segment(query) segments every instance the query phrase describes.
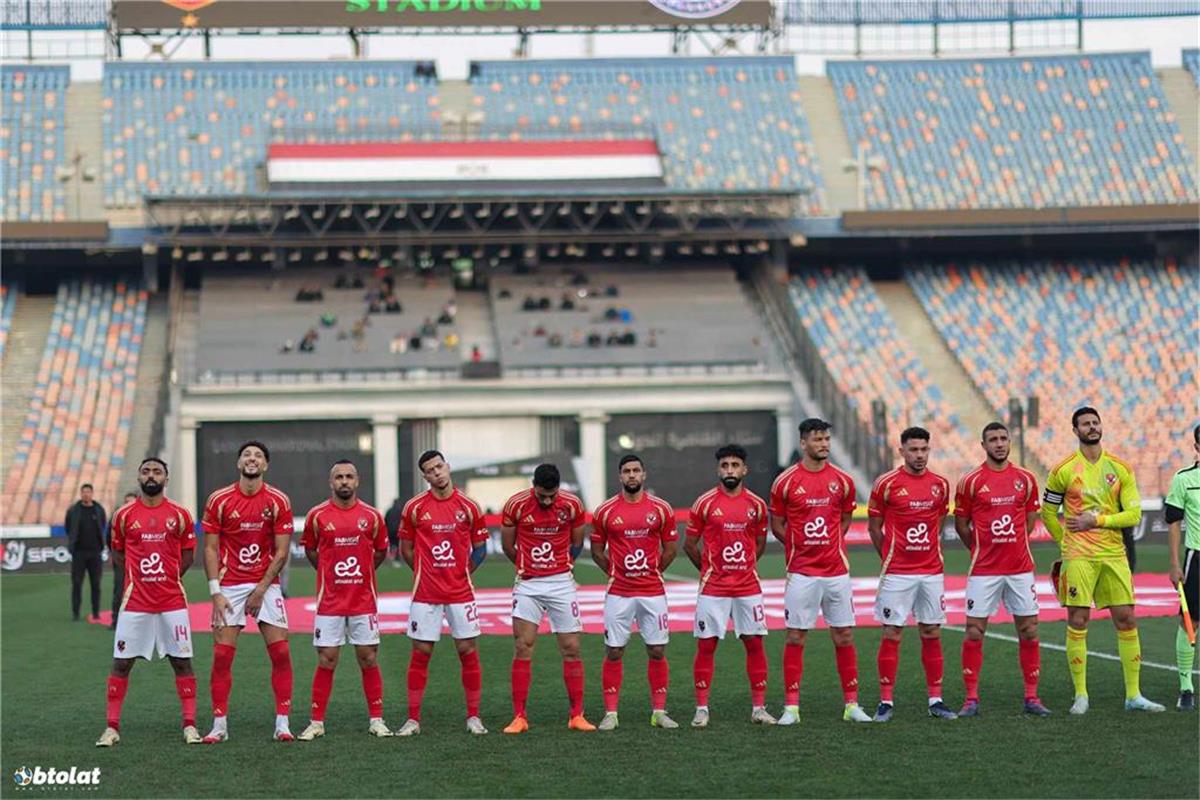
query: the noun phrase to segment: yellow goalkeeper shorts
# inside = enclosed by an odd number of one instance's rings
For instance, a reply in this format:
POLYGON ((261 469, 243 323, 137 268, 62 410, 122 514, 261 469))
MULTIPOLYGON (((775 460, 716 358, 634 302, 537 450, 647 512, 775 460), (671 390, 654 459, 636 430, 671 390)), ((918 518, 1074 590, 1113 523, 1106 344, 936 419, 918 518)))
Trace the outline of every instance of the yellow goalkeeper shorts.
POLYGON ((1135 601, 1131 571, 1126 560, 1104 560, 1073 559, 1064 561, 1059 584, 1060 601, 1065 606, 1106 608, 1119 605, 1133 605, 1135 601))

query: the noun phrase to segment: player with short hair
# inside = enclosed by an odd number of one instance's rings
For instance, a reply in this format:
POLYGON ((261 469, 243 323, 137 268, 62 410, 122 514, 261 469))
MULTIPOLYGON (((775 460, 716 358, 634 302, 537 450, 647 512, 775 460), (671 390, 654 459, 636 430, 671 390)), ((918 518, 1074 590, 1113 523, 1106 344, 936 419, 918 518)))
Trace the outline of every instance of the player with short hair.
POLYGON ((386 524, 381 513, 358 497, 359 476, 355 463, 343 458, 331 466, 329 474, 330 498, 312 508, 306 516, 301 540, 307 559, 317 571, 317 601, 313 640, 318 657, 312 685, 311 723, 297 737, 303 741, 311 741, 325 734, 324 719, 342 646, 347 643, 354 646, 368 712, 368 733, 377 737, 392 736, 383 719, 383 682, 378 660, 380 637, 378 620, 376 571, 387 555, 388 543, 386 524))
POLYGON ((108 747, 118 744, 122 704, 127 692, 129 676, 137 658, 151 660, 155 654, 168 657, 175 674, 176 691, 182 707, 184 741, 190 745, 202 741, 196 726, 196 680, 193 670, 191 629, 182 577, 193 563, 196 540, 193 519, 187 510, 164 496, 169 473, 166 462, 157 457, 148 457, 139 464, 138 477, 140 492, 137 499, 120 507, 110 522, 111 554, 115 567, 125 574, 125 587, 115 631, 113 661, 107 684, 107 725, 95 746, 108 747))
POLYGON ((404 504, 398 533, 402 558, 415 571, 408 630, 412 645, 408 674, 408 719, 396 734, 404 737, 420 733, 421 707, 428 676, 428 666, 436 643, 440 640, 443 622, 447 622, 460 662, 462 683, 466 699, 467 730, 476 736, 488 733, 479 716, 481 689, 481 670, 476 643, 481 632, 470 574, 485 560, 488 535, 481 506, 453 485, 450 466, 441 452, 429 449, 419 456, 417 466, 430 488, 404 504))
POLYGON ((941 528, 948 512, 950 489, 947 479, 929 470, 930 434, 925 428, 913 426, 901 432, 899 452, 904 464, 879 477, 871 492, 868 509, 870 537, 883 562, 874 611, 875 618, 882 626, 882 638, 878 656, 880 699, 874 721, 889 722, 893 714, 893 700, 903 629, 911 614, 917 622, 922 647, 921 656, 927 684, 929 717, 953 720, 957 716, 942 700, 944 660, 940 636, 941 625, 945 623, 944 565, 941 547, 941 528))
MULTIPOLYGON (((1182 585, 1187 605, 1187 612, 1193 624, 1193 631, 1200 620, 1200 550, 1200 424, 1193 429, 1193 447, 1196 458, 1193 466, 1182 469, 1173 476, 1165 503, 1165 518, 1168 525, 1168 546, 1170 554, 1169 578, 1173 585, 1182 585), (1179 557, 1182 521, 1186 521, 1186 537, 1183 564, 1181 568, 1179 557)), ((1180 611, 1180 623, 1176 633, 1176 653, 1180 684, 1180 691, 1176 708, 1181 711, 1192 711, 1196 709, 1194 688, 1192 677, 1195 649, 1184 628, 1183 607, 1180 611)))
POLYGON ((596 730, 583 714, 584 665, 580 657, 580 634, 582 627, 573 570, 574 561, 582 551, 587 517, 582 503, 576 495, 560 488, 561 479, 558 467, 544 462, 535 469, 531 487, 510 497, 502 510, 501 535, 503 551, 516 567, 516 581, 513 592, 513 615, 514 657, 511 676, 514 717, 503 733, 518 734, 529 730, 526 707, 531 679, 531 662, 539 625, 547 614, 563 660, 563 677, 570 704, 569 729, 584 731, 596 730))
POLYGON ((783 471, 773 483, 770 498, 770 532, 785 546, 787 575, 784 602, 786 633, 783 661, 786 705, 777 725, 799 724, 799 698, 803 667, 803 655, 808 631, 815 627, 820 612, 830 629, 844 700, 843 720, 869 723, 873 719, 858 705, 858 673, 853 631, 856 622, 845 537, 856 505, 856 490, 852 477, 829 463, 832 424, 817 418, 806 419, 799 424, 801 460, 783 471))
POLYGON ((278 741, 293 741, 289 723, 293 676, 288 643, 286 607, 279 585, 279 575, 288 558, 294 522, 289 496, 264 481, 270 459, 267 445, 253 439, 240 445, 237 452, 238 481, 211 493, 205 505, 201 526, 205 534, 205 566, 212 603, 214 653, 210 684, 214 724, 204 743, 216 743, 228 740, 227 710, 232 683, 232 668, 238 638, 247 616, 256 618, 271 664, 271 683, 275 701, 276 714, 273 738, 278 741))
POLYGON ((777 721, 765 709, 768 669, 763 640, 767 633, 763 595, 756 568, 757 561, 765 551, 769 509, 761 498, 743 485, 749 471, 747 450, 738 444, 727 444, 716 451, 718 485, 700 496, 691 507, 684 546, 685 552, 701 574, 695 616, 694 635, 697 640, 697 650, 693 666, 696 707, 692 727, 707 727, 710 717, 708 704, 713 678, 715 652, 732 614, 735 633, 742 641, 746 654, 746 670, 750 685, 752 705, 751 723, 773 725, 777 721))
POLYGON ((971 553, 966 590, 966 633, 962 647, 962 673, 967 695, 959 717, 979 715, 979 683, 983 657, 983 642, 989 617, 1002 603, 1013 617, 1019 640, 1018 658, 1024 680, 1024 712, 1038 717, 1050 714, 1037 695, 1040 666, 1040 644, 1038 638, 1038 604, 1034 565, 1028 540, 1040 508, 1037 479, 1030 472, 1009 462, 1010 438, 1008 427, 996 421, 988 423, 981 432, 981 446, 985 452, 985 462, 963 476, 955 489, 955 531, 971 553))
POLYGON ((635 621, 648 654, 647 671, 652 707, 651 726, 672 729, 679 726, 665 711, 669 672, 665 651, 669 636, 668 603, 662 574, 675 557, 678 539, 673 507, 645 490, 647 475, 641 456, 628 452, 617 464, 622 490, 599 506, 594 513, 591 540, 592 559, 609 577, 605 599, 604 616, 606 656, 602 668, 602 683, 606 713, 599 725, 599 730, 612 730, 618 726, 619 697, 623 676, 623 655, 635 621))
POLYGON ((1086 640, 1091 607, 1108 608, 1116 631, 1126 691, 1125 710, 1161 712, 1165 707, 1146 698, 1140 692, 1141 648, 1135 613, 1132 575, 1121 529, 1136 526, 1141 520, 1141 500, 1132 467, 1102 448, 1102 421, 1096 409, 1086 406, 1074 410, 1071 426, 1079 441, 1079 449, 1053 467, 1046 481, 1041 518, 1052 536, 1061 545, 1063 561, 1057 588, 1059 600, 1068 610, 1067 659, 1076 695, 1070 713, 1080 715, 1088 712, 1089 704, 1086 682, 1087 645, 1086 640), (1065 527, 1059 519, 1059 507, 1063 507, 1065 527))

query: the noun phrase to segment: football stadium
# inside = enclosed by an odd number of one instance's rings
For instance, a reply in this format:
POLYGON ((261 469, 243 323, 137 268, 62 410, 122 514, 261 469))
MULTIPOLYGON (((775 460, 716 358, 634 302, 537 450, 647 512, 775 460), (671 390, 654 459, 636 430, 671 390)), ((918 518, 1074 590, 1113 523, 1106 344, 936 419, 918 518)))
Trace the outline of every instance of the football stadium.
POLYGON ((0 63, 0 794, 111 797, 1200 797, 1195 631, 1200 594, 1200 2, 1162 0, 3 0, 0 63))

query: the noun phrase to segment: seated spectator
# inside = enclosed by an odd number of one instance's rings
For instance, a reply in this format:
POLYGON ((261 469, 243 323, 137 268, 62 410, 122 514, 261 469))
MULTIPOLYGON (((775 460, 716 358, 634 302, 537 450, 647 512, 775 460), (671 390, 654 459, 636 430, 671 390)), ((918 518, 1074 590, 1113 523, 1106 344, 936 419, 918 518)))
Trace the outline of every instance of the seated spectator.
POLYGON ((353 277, 351 283, 351 288, 358 289, 364 288, 364 281, 360 275, 356 273, 353 277))
POLYGON ((626 346, 635 346, 637 342, 636 334, 631 330, 627 330, 621 338, 621 345, 626 346))
POLYGON ((535 337, 543 337, 547 335, 547 330, 543 325, 539 324, 534 330, 532 335, 535 337))
POLYGON ((538 302, 530 295, 526 295, 522 304, 522 310, 527 311, 534 311, 538 309, 538 302))
POLYGON ((617 321, 620 317, 620 312, 615 306, 610 306, 605 310, 603 318, 607 321, 617 321))
POLYGON ((440 340, 435 334, 428 336, 422 336, 422 348, 431 351, 437 351, 440 346, 440 340))
POLYGON ((455 319, 457 315, 457 305, 455 297, 451 297, 442 309, 451 319, 455 319))
POLYGON ((585 339, 583 332, 580 328, 573 328, 570 332, 568 342, 568 346, 574 348, 582 347, 584 345, 585 339))
POLYGON ((413 335, 409 341, 409 349, 415 351, 419 351, 422 346, 422 338, 418 335, 413 335))
POLYGON ((606 287, 605 292, 605 296, 610 297, 610 298, 619 296, 619 289, 615 284, 611 284, 606 287))
POLYGON ((323 327, 334 327, 337 322, 337 316, 330 311, 325 311, 320 318, 320 322, 323 327))
POLYGON ((618 346, 622 344, 622 336, 616 331, 612 329, 605 341, 605 345, 609 347, 618 346))
POLYGON ((363 352, 366 348, 365 336, 368 323, 368 319, 364 316, 353 324, 351 330, 351 336, 353 340, 353 349, 357 352, 363 352))
POLYGON ((383 294, 389 295, 394 293, 395 285, 395 280, 393 276, 389 275, 385 275, 382 279, 381 284, 383 294))
POLYGON ((388 294, 385 299, 385 309, 386 313, 402 313, 402 306, 397 297, 393 294, 388 294))
POLYGON ((558 348, 562 346, 563 342, 563 337, 558 332, 550 334, 547 340, 548 345, 553 348, 558 348))
POLYGON ((582 286, 587 284, 588 280, 587 276, 581 272, 576 272, 572 275, 571 284, 577 286, 582 286))
POLYGON ((389 344, 389 351, 393 354, 403 354, 407 352, 409 344, 409 339, 405 334, 397 333, 392 339, 389 344))
POLYGON ((498 299, 511 299, 512 295, 511 291, 507 288, 502 288, 498 294, 498 299))
POLYGON ((560 310, 565 311, 571 311, 575 310, 575 304, 573 299, 569 293, 563 293, 560 305, 560 310))
POLYGON ((470 356, 471 363, 479 363, 483 360, 482 352, 478 344, 474 344, 471 349, 470 356))
POLYGON ((549 297, 543 296, 538 301, 538 309, 545 311, 551 310, 552 305, 549 297))
POLYGON ((295 347, 294 341, 290 339, 286 339, 282 344, 280 348, 280 353, 289 353, 293 351, 295 347))
POLYGON ((458 334, 453 331, 447 334, 446 334, 442 341, 442 345, 447 349, 451 349, 452 350, 457 348, 460 342, 458 334))
POLYGON ((587 345, 591 348, 599 348, 603 343, 603 339, 599 333, 593 330, 587 337, 587 345))
POLYGON ((337 276, 334 283, 334 288, 341 289, 351 288, 351 280, 345 272, 341 272, 337 276))
POLYGON ((625 324, 630 324, 633 320, 632 312, 627 308, 621 308, 619 311, 619 317, 621 322, 625 324))
POLYGON ((314 328, 310 328, 301 340, 299 346, 300 352, 314 352, 316 343, 319 337, 318 331, 314 328))
POLYGON ((437 333, 436 326, 432 318, 426 317, 419 330, 420 335, 423 337, 436 337, 437 333))
POLYGON ((442 325, 451 325, 454 321, 454 317, 448 313, 444 308, 437 319, 437 324, 442 325))
POLYGON ((382 313, 383 307, 380 299, 374 297, 369 301, 367 310, 369 314, 375 314, 382 313))
POLYGON ((320 287, 316 287, 309 285, 304 285, 297 292, 295 298, 296 302, 312 302, 323 301, 323 292, 320 287))

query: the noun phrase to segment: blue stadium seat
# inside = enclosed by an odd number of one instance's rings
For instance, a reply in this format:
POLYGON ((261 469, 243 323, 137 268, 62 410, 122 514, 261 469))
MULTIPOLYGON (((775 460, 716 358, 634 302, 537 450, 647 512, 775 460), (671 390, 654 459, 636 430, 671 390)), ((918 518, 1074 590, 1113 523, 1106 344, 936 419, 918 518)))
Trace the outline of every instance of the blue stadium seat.
POLYGON ((1183 66, 1191 72, 1196 82, 1198 87, 1200 87, 1200 49, 1184 49, 1182 52, 1182 60, 1183 66))
POLYGON ((29 221, 60 221, 66 219, 65 188, 56 175, 56 168, 65 164, 65 101, 71 73, 67 66, 37 66, 21 65, 0 69, 0 91, 4 95, 0 107, 0 180, 3 184, 3 219, 29 221))

